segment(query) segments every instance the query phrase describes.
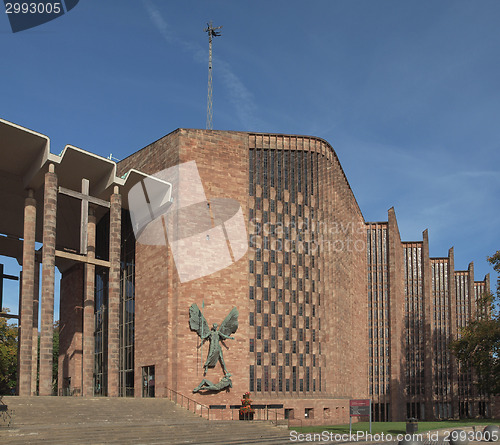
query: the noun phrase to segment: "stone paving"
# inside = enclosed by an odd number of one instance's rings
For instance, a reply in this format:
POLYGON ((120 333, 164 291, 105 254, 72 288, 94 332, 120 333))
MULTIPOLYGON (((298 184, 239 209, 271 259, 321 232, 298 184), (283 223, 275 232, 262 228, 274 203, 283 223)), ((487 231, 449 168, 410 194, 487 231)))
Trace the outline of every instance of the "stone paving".
MULTIPOLYGON (((13 422, 9 428, 0 417, 0 445, 52 444, 56 445, 89 444, 95 445, 108 444, 197 444, 202 445, 229 444, 267 444, 272 445, 302 443, 338 444, 354 442, 343 440, 324 440, 326 436, 299 436, 285 428, 273 426, 267 422, 217 421, 208 421, 165 399, 54 397, 3 397, 3 402, 14 411, 13 422)), ((418 445, 450 445, 444 440, 447 432, 453 430, 449 428, 428 433, 424 432, 418 445)), ((393 434, 392 440, 355 441, 355 445, 397 444, 397 436, 393 434)), ((485 441, 470 441, 468 445, 488 445, 485 441)), ((472 427, 461 428, 472 436, 474 431, 472 427)), ((485 426, 477 426, 476 433, 482 432, 485 426)))

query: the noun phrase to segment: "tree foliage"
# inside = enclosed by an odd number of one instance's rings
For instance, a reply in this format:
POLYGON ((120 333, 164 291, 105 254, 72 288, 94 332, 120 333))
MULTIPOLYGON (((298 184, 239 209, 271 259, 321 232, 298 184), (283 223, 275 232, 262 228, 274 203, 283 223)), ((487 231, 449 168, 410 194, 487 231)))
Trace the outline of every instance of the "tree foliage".
POLYGON ((58 382, 58 371, 59 349, 59 321, 54 322, 53 339, 53 393, 57 394, 58 382))
MULTIPOLYGON (((17 368, 18 330, 18 327, 11 325, 9 325, 6 318, 0 317, 0 394, 10 394, 12 389, 16 388, 17 368)), ((9 309, 3 309, 3 312, 9 313, 9 309)))
MULTIPOLYGON (((494 269, 497 273, 498 274, 497 283, 497 289, 496 293, 497 297, 497 303, 500 299, 500 250, 493 255, 493 256, 488 258, 488 260, 492 265, 494 269)), ((499 315, 497 311, 497 316, 499 315)))
MULTIPOLYGON (((451 349, 461 365, 465 367, 472 367, 476 374, 478 388, 488 394, 500 395, 500 316, 498 305, 500 298, 500 277, 497 281, 496 295, 488 291, 479 302, 478 314, 488 314, 470 322, 467 327, 463 328, 460 333, 460 338, 451 343, 451 349)), ((500 251, 487 259, 496 272, 500 274, 500 251)))

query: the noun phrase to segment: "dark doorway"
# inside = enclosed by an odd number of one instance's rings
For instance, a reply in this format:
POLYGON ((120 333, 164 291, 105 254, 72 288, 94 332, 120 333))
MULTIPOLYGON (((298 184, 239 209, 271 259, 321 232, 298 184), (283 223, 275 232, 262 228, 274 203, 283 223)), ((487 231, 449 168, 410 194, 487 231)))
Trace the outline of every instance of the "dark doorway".
POLYGON ((155 366, 146 366, 142 368, 142 385, 143 389, 142 394, 143 397, 155 397, 155 366))

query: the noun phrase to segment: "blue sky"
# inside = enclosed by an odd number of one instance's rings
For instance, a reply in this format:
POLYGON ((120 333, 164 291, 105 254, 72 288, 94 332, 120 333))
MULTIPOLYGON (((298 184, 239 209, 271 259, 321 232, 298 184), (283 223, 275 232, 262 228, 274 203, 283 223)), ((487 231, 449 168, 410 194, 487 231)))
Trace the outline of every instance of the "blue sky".
MULTIPOLYGON (((429 228, 431 256, 445 256, 454 245, 456 269, 465 269, 470 261, 475 262, 476 280, 492 270, 485 259, 500 248, 500 85, 500 26, 500 1, 381 0, 243 1, 82 0, 72 11, 53 21, 34 29, 12 34, 5 14, 0 14, 2 48, 0 117, 50 136, 55 154, 69 143, 101 155, 122 158, 179 127, 205 128, 206 112, 208 41, 203 29, 209 19, 222 26, 223 36, 214 39, 214 129, 307 134, 327 139, 336 151, 367 221, 387 220, 387 209, 394 205, 403 240, 421 240, 423 230, 429 228)), ((17 285, 5 282, 5 305, 17 306, 17 285)), ((14 263, 7 260, 6 273, 18 273, 14 263)))

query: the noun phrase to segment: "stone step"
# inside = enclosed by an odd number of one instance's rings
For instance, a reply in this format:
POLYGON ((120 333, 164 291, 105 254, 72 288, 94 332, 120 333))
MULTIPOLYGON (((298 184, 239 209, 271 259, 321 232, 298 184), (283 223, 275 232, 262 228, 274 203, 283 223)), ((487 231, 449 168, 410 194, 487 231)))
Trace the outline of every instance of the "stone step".
POLYGON ((13 445, 28 444, 126 444, 204 444, 208 445, 221 444, 282 444, 290 442, 287 429, 271 426, 269 422, 256 421, 252 422, 234 421, 209 421, 165 399, 53 397, 4 397, 3 401, 14 411, 14 418, 10 428, 4 428, 0 422, 0 443, 13 445))

